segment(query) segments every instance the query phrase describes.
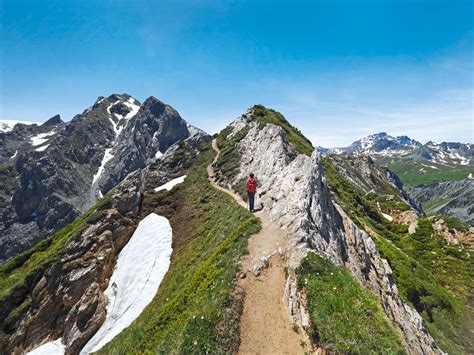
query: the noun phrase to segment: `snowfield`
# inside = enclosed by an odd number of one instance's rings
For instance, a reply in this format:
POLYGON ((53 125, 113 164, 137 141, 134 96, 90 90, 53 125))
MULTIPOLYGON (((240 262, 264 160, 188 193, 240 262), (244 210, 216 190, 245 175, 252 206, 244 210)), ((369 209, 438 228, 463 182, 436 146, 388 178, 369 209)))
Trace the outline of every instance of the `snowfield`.
POLYGON ((35 149, 35 151, 44 151, 48 148, 50 144, 45 144, 47 145, 44 145, 35 149))
POLYGON ((54 129, 53 131, 37 134, 39 135, 33 136, 30 139, 30 141, 32 146, 37 146, 42 144, 48 141, 56 132, 54 129))
POLYGON ((52 341, 42 345, 31 351, 26 354, 33 355, 61 355, 65 354, 65 348, 63 344, 61 343, 61 339, 57 339, 57 340, 52 341))
POLYGON ((169 221, 164 217, 152 213, 141 221, 128 243, 119 254, 116 266, 105 293, 108 299, 106 320, 98 331, 89 341, 81 351, 81 355, 97 351, 110 341, 137 318, 154 297, 169 267, 172 250, 172 231, 169 221))
POLYGON ((155 192, 160 191, 165 189, 169 191, 176 185, 183 182, 186 177, 186 175, 183 175, 183 176, 176 178, 154 189, 155 192))

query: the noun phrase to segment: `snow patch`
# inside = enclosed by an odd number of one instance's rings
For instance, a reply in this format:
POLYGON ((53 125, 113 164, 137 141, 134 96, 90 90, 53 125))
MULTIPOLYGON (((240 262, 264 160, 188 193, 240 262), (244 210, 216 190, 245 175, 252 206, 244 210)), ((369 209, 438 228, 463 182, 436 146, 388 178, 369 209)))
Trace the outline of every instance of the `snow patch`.
POLYGON ((133 98, 129 98, 124 104, 130 108, 131 110, 127 115, 123 117, 123 118, 127 120, 135 116, 138 112, 141 106, 136 104, 133 98))
POLYGON ((391 222, 392 220, 393 222, 393 217, 387 214, 383 213, 381 213, 383 217, 387 219, 387 220, 391 222))
POLYGON ((130 240, 120 253, 114 270, 105 293, 108 299, 106 320, 81 351, 80 354, 86 354, 100 350, 105 345, 136 319, 147 305, 151 302, 159 288, 161 282, 169 267, 172 250, 172 229, 167 218, 151 213, 140 222, 130 240))
POLYGON ((101 165, 98 170, 96 174, 94 175, 92 184, 94 184, 100 177, 103 172, 104 169, 107 162, 113 158, 113 155, 111 154, 112 148, 107 148, 104 153, 104 156, 102 160, 101 165))
POLYGON ((35 151, 39 151, 40 152, 46 150, 49 146, 51 144, 48 144, 44 145, 40 147, 35 149, 35 151))
POLYGON ((165 190, 165 189, 169 191, 176 185, 182 183, 186 177, 186 175, 183 175, 183 176, 176 178, 154 189, 154 191, 158 191, 165 190))
POLYGON ((124 127, 124 125, 119 125, 120 121, 123 120, 127 121, 131 118, 135 116, 138 112, 141 106, 136 104, 134 98, 130 98, 126 101, 118 100, 114 102, 107 107, 107 111, 109 115, 109 119, 117 136, 120 134, 124 127), (118 121, 116 124, 112 118, 112 112, 110 111, 112 107, 119 103, 121 103, 127 106, 131 111, 124 116, 113 112, 113 114, 118 121))
POLYGON ((16 150, 14 154, 15 155, 13 155, 9 158, 12 159, 16 157, 18 152, 18 150, 16 150))
POLYGON ((435 166, 429 165, 428 165, 421 163, 422 166, 427 167, 434 169, 439 170, 439 168, 435 166))
POLYGON ((61 341, 61 338, 44 344, 27 353, 27 354, 32 355, 60 355, 65 354, 65 348, 61 341))
POLYGON ((163 156, 163 153, 158 150, 157 151, 155 154, 155 158, 157 158, 157 159, 163 156))
POLYGON ((43 133, 41 133, 35 136, 30 137, 30 141, 32 146, 37 146, 42 144, 48 141, 51 137, 51 136, 55 134, 57 132, 54 130, 49 132, 43 133))
POLYGON ((469 179, 474 179, 473 173, 469 173, 468 178, 469 179))

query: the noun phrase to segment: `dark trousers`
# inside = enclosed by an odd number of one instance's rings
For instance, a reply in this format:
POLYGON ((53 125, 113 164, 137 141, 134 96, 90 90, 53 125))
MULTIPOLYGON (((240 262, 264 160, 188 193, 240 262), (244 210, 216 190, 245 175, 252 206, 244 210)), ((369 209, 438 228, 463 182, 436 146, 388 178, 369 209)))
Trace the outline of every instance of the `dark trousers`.
POLYGON ((254 210, 254 204, 255 196, 255 192, 248 192, 248 198, 249 210, 252 211, 254 210))

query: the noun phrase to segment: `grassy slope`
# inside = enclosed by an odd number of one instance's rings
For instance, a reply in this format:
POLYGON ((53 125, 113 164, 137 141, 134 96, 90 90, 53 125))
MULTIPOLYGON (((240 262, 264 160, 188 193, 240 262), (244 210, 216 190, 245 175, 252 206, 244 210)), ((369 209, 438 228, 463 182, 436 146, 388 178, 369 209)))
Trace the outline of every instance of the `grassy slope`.
POLYGON ((437 167, 439 169, 434 169, 421 165, 421 163, 415 160, 406 161, 402 160, 395 160, 392 162, 388 162, 388 168, 398 175, 406 188, 435 182, 443 180, 454 180, 456 181, 465 179, 473 169, 472 167, 468 166, 457 165, 447 166, 442 164, 432 163, 423 160, 423 164, 437 167), (419 170, 423 168, 423 172, 419 170))
POLYGON ((203 162, 182 184, 178 185, 171 191, 147 195, 144 203, 169 218, 173 228, 173 244, 174 250, 171 267, 164 279, 154 299, 134 323, 102 349, 101 353, 135 353, 139 352, 188 353, 225 353, 237 350, 239 339, 239 321, 242 308, 242 297, 235 288, 235 275, 239 268, 238 261, 241 255, 245 253, 248 237, 260 229, 259 220, 242 208, 226 194, 212 188, 207 178, 205 167, 212 159, 212 152, 208 149, 202 155, 203 162))
POLYGON ((320 344, 330 352, 343 353, 405 353, 404 348, 400 339, 400 335, 386 316, 377 298, 357 282, 347 270, 336 266, 328 260, 321 257, 313 252, 306 257, 301 266, 297 269, 298 281, 298 287, 306 291, 308 310, 311 322, 311 328, 310 335, 314 342, 320 344))
POLYGON ((33 247, 0 266, 0 313, 2 317, 7 316, 2 325, 2 329, 8 329, 9 325, 14 323, 15 319, 22 314, 21 310, 24 308, 25 304, 18 304, 19 301, 29 302, 27 295, 30 291, 32 284, 45 269, 54 262, 59 260, 69 240, 79 235, 82 231, 86 229, 89 223, 94 223, 95 219, 102 214, 102 210, 109 204, 112 192, 110 192, 104 198, 97 202, 95 206, 91 207, 84 215, 74 222, 63 228, 50 237, 40 242, 33 247))
POLYGON ((407 226, 392 223, 381 216, 370 196, 364 196, 354 189, 352 185, 339 174, 336 167, 326 157, 324 161, 325 175, 329 184, 334 192, 337 200, 358 226, 366 230, 373 237, 382 256, 388 260, 393 270, 395 279, 402 298, 419 311, 424 319, 427 328, 443 349, 452 353, 464 353, 473 346, 469 330, 472 325, 472 298, 474 294, 472 282, 474 275, 474 261, 466 246, 454 246, 447 243, 444 238, 434 232, 429 221, 420 217, 419 227, 414 235, 407 235, 407 226))
POLYGON ((254 108, 254 116, 253 116, 255 120, 265 124, 269 123, 281 126, 284 129, 287 141, 293 145, 297 153, 304 154, 310 156, 313 150, 313 147, 310 141, 296 128, 291 125, 285 118, 282 114, 278 112, 271 109, 266 108, 261 105, 255 105, 254 108))

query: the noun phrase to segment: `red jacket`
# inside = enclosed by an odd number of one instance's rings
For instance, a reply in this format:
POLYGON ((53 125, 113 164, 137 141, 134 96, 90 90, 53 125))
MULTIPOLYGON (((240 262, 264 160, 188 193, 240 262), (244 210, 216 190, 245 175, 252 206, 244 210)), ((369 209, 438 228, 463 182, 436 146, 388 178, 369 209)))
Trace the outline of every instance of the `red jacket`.
POLYGON ((257 182, 255 178, 249 178, 247 181, 247 183, 246 188, 247 192, 255 193, 256 191, 256 184, 257 182))

